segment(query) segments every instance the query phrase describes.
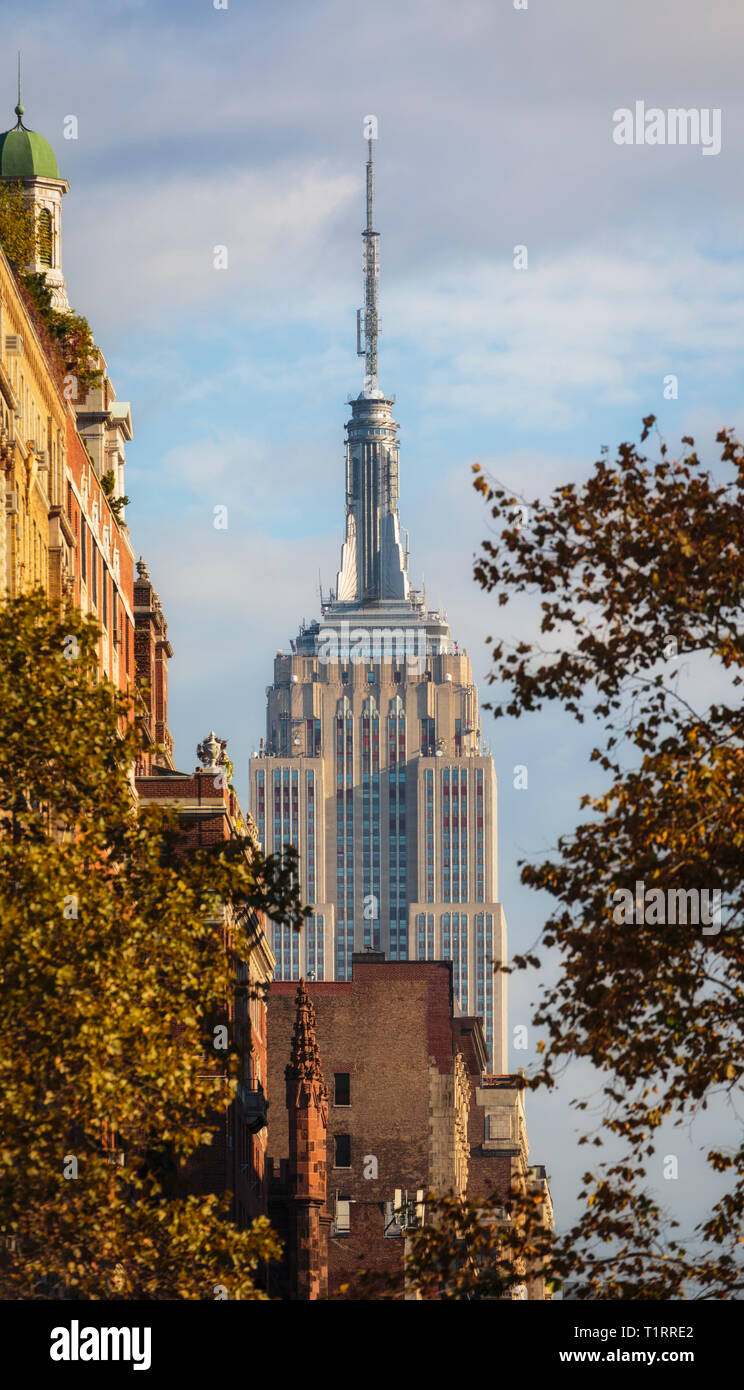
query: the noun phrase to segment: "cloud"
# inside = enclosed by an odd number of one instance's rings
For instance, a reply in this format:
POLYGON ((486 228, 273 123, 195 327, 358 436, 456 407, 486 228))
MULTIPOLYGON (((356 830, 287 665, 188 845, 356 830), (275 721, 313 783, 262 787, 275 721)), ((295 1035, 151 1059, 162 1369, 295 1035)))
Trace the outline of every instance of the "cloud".
POLYGON ((685 391, 731 377, 744 306, 742 263, 724 265, 698 252, 639 258, 631 254, 609 256, 574 252, 537 261, 527 271, 515 271, 506 255, 499 264, 470 264, 435 283, 418 277, 388 291, 395 334, 395 359, 422 354, 431 364, 422 401, 437 417, 471 414, 496 416, 535 429, 567 430, 585 417, 588 407, 644 404, 652 393, 661 401, 664 375, 678 373, 685 391))
POLYGON ((292 301, 312 267, 327 230, 359 188, 359 175, 337 175, 318 167, 299 167, 296 162, 269 171, 247 170, 231 178, 219 173, 208 177, 169 177, 119 185, 114 203, 109 186, 91 190, 75 211, 78 221, 96 227, 97 235, 89 240, 74 227, 66 249, 65 266, 71 288, 84 279, 87 299, 110 301, 120 325, 132 319, 159 327, 160 314, 169 313, 179 323, 197 307, 206 313, 205 329, 213 332, 219 315, 231 314, 237 295, 249 293, 254 310, 265 295, 267 269, 271 266, 275 293, 280 289, 275 277, 282 271, 282 312, 292 314, 292 301), (111 280, 112 264, 128 293, 119 297, 111 280), (215 268, 217 247, 227 249, 227 269, 215 268))

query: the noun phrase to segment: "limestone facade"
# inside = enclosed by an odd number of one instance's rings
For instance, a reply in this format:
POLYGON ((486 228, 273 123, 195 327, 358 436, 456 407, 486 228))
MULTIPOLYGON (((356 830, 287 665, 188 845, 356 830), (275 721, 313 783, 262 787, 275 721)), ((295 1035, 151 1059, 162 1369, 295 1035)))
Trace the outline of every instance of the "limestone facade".
POLYGON ((51 366, 6 256, 0 249, 0 465, 3 475, 3 513, 0 517, 0 593, 9 598, 36 588, 54 592, 56 581, 50 550, 50 510, 64 505, 67 406, 61 394, 51 366))

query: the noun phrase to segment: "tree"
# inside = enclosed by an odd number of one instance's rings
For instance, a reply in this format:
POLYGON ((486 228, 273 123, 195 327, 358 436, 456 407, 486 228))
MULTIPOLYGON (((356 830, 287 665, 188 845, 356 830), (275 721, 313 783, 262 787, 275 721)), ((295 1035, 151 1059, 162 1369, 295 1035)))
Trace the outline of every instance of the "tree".
POLYGON ((425 1199, 426 1222, 406 1230, 404 1248, 397 1268, 386 1271, 361 1271, 347 1284, 341 1286, 339 1298, 390 1301, 414 1298, 426 1301, 480 1301, 517 1298, 530 1280, 543 1280, 548 1269, 554 1270, 552 1220, 546 1212, 542 1194, 516 1182, 506 1202, 500 1197, 470 1199, 450 1193, 446 1195, 428 1194, 425 1199))
POLYGON ((116 498, 114 494, 116 483, 115 475, 113 470, 110 470, 101 477, 100 481, 102 490, 107 499, 109 507, 112 512, 116 517, 117 521, 121 521, 121 513, 124 508, 130 504, 130 498, 124 494, 116 498))
MULTIPOLYGON (((712 1170, 730 1174, 730 1186, 688 1243, 647 1193, 648 1175, 661 1123, 684 1124, 715 1096, 741 1101, 744 1012, 742 933, 744 841, 744 719, 739 691, 744 663, 744 550, 744 450, 725 428, 717 436, 726 473, 720 484, 702 464, 686 436, 680 458, 672 460, 663 441, 653 462, 626 442, 613 463, 605 451, 585 483, 558 486, 546 502, 527 503, 475 465, 475 485, 501 529, 476 558, 475 579, 504 606, 516 595, 535 594, 540 598, 540 639, 493 642, 491 679, 505 692, 492 707, 496 717, 523 715, 553 701, 598 731, 591 757, 609 778, 604 793, 580 801, 592 814, 569 836, 562 837, 550 862, 522 865, 522 882, 552 894, 557 904, 542 933, 542 944, 560 954, 559 981, 544 990, 535 1021, 548 1034, 543 1066, 530 1084, 551 1086, 569 1058, 588 1058, 606 1078, 602 1089, 607 1108, 592 1142, 622 1141, 623 1154, 584 1174, 584 1214, 562 1243, 563 1267, 579 1280, 585 1296, 631 1298, 732 1297, 743 1290, 744 1146, 719 1147, 706 1154, 712 1170)), ((517 969, 541 964, 532 951, 513 962, 517 969)), ((656 422, 645 418, 641 445, 656 422)))
POLYGON ((17 274, 21 273, 36 257, 38 234, 33 208, 24 195, 22 182, 18 181, 12 182, 0 182, 0 244, 17 274))
MULTIPOLYGON (((211 1138, 210 1118, 233 1094, 240 1058, 233 1039, 226 1067, 216 1068, 212 1028, 234 983, 221 932, 212 925, 223 904, 258 909, 297 926, 302 914, 292 883, 293 859, 262 858, 242 839, 184 853, 177 822, 156 807, 135 808, 131 770, 140 745, 129 699, 97 677, 98 630, 94 619, 72 612, 61 617, 36 593, 0 607, 0 1015, 2 1035, 0 1054, 0 1297, 42 1298, 61 1291, 69 1298, 213 1298, 215 1286, 224 1284, 231 1298, 263 1297, 254 1279, 259 1263, 277 1254, 277 1242, 264 1219, 240 1233, 228 1222, 225 1201, 188 1195, 180 1181, 186 1159, 211 1138)), ((232 947, 245 960, 251 948, 237 912, 232 947)))

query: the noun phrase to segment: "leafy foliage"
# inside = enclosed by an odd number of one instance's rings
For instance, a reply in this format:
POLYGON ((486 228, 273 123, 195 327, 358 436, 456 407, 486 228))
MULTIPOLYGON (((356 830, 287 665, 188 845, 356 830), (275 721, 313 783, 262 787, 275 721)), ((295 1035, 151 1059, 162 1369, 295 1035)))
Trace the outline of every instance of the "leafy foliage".
POLYGON ((0 181, 0 244, 16 273, 22 272, 26 266, 35 259, 37 244, 37 231, 33 208, 24 196, 21 181, 11 182, 0 181))
MULTIPOLYGON (((603 1134, 624 1141, 626 1156, 584 1174, 585 1213, 561 1247, 587 1295, 624 1298, 733 1297, 744 1288, 740 1251, 744 1240, 744 1144, 707 1153, 711 1170, 730 1173, 732 1185, 697 1232, 694 1252, 645 1191, 660 1124, 668 1120, 681 1126, 715 1095, 741 1104, 744 1009, 742 930, 744 842, 744 716, 738 694, 744 663, 744 551, 744 450, 725 428, 717 436, 729 477, 719 485, 702 465, 688 436, 679 459, 672 460, 663 441, 653 464, 631 443, 621 445, 614 463, 604 454, 585 483, 558 486, 547 501, 526 504, 475 466, 475 485, 501 529, 476 558, 475 579, 503 605, 520 593, 540 596, 542 641, 493 642, 491 679, 505 692, 493 713, 518 716, 553 702, 605 732, 590 756, 610 778, 604 794, 580 801, 592 816, 558 843, 558 856, 540 865, 522 864, 522 882, 552 894, 558 905, 543 931, 543 944, 559 950, 562 971, 555 986, 544 991, 535 1021, 548 1034, 542 1069, 530 1085, 554 1085, 558 1070, 571 1057, 586 1057, 608 1077, 603 1092, 607 1108, 592 1143, 601 1147, 603 1134), (612 908, 640 879, 648 890, 720 890, 726 913, 717 928, 650 921, 618 926, 612 908), (680 689, 680 668, 696 672, 697 697, 680 689)), ((514 961, 518 968, 541 963, 533 953, 514 961)), ((656 422, 651 415, 644 422, 642 444, 656 422)))
POLYGON ((110 470, 101 477, 101 487, 108 501, 109 507, 118 520, 124 507, 130 504, 130 500, 128 496, 123 495, 119 497, 113 497, 115 485, 115 476, 113 470, 110 470))
POLYGON ((183 1165, 210 1139, 233 1093, 241 1056, 234 1036, 228 1054, 213 1050, 213 1023, 223 1021, 233 976, 221 915, 222 903, 234 907, 231 948, 236 958, 248 960, 250 927, 243 909, 256 908, 297 926, 302 914, 292 883, 293 863, 260 857, 242 838, 185 853, 177 822, 155 806, 135 810, 130 773, 140 744, 127 698, 97 677, 98 628, 92 618, 72 612, 60 618, 37 593, 0 607, 0 745, 3 751, 0 809, 0 1297, 41 1298, 60 1291, 72 1298, 213 1298, 215 1284, 226 1284, 231 1298, 262 1298, 254 1279, 259 1263, 277 1254, 277 1243, 264 1220, 242 1233, 228 1223, 224 1201, 187 1195, 183 1165))
POLYGON ((33 208, 24 196, 22 182, 6 183, 0 182, 0 243, 42 327, 43 332, 60 351, 65 370, 75 378, 78 397, 84 397, 90 389, 101 384, 103 374, 94 364, 95 345, 87 318, 73 312, 61 313, 52 307, 50 290, 43 272, 31 272, 26 267, 35 260, 39 235, 33 208))
POLYGON ((554 1233, 546 1216, 542 1194, 515 1185, 506 1203, 496 1196, 475 1200, 449 1195, 426 1197, 426 1224, 408 1229, 404 1256, 397 1270, 381 1272, 364 1271, 340 1290, 341 1297, 348 1299, 400 1300, 412 1297, 427 1301, 491 1300, 514 1297, 528 1280, 542 1279, 551 1259, 554 1233))
POLYGON ((67 373, 74 377, 76 386, 76 398, 83 398, 92 389, 102 383, 102 371, 94 365, 96 349, 89 323, 84 316, 71 312, 60 312, 52 307, 50 290, 43 273, 23 273, 20 278, 48 334, 59 346, 67 373))

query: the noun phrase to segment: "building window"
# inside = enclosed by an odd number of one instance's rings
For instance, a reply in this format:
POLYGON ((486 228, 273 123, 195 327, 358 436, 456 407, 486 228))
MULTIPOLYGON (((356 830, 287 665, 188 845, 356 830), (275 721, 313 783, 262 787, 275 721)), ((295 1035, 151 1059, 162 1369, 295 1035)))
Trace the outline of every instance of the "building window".
POLYGON ((337 1193, 335 1200, 334 1227, 333 1232, 334 1236, 348 1236, 350 1233, 350 1198, 337 1193))
POLYGON ((38 223, 38 234, 39 256, 41 264, 47 267, 51 267, 53 263, 53 236, 52 217, 50 212, 46 207, 39 212, 38 223))
POLYGON ((347 1168, 351 1167, 351 1146, 350 1135, 346 1134, 338 1134, 334 1136, 335 1151, 334 1162, 334 1167, 339 1168, 347 1168))
POLYGON ((350 1106, 350 1073, 334 1073, 334 1104, 337 1106, 350 1106))
POLYGON ((433 756, 435 753, 435 720, 431 717, 426 717, 421 719, 421 752, 422 756, 433 756))

